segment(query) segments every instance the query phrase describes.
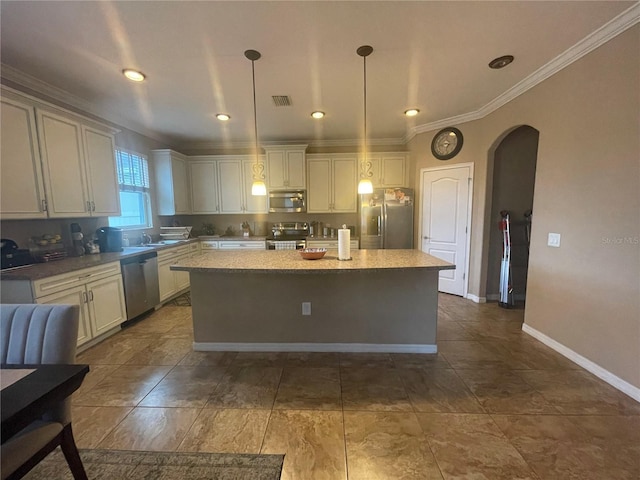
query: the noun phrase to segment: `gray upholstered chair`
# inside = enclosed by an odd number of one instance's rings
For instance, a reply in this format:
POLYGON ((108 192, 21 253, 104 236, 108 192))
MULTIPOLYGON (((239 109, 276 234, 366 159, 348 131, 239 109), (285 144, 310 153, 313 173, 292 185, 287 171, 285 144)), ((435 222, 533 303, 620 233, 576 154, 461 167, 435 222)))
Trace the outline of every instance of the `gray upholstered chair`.
MULTIPOLYGON (((76 347, 79 321, 79 310, 77 306, 23 304, 25 305, 0 305, 0 363, 13 365, 24 364, 75 364, 76 347)), ((23 476, 60 444, 75 480, 87 478, 72 434, 71 423, 70 398, 67 398, 44 416, 1 445, 1 479, 17 479, 23 476)))

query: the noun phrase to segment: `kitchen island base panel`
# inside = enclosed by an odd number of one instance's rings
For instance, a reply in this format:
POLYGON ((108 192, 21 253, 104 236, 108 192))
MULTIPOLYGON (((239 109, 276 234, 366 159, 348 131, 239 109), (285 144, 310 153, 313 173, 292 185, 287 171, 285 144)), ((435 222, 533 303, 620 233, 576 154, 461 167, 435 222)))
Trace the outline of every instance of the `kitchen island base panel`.
POLYGON ((200 343, 194 342, 193 347, 194 351, 213 352, 309 352, 332 353, 338 352, 343 353, 398 353, 421 354, 438 354, 437 345, 382 344, 333 343, 200 343))
POLYGON ((378 351, 385 346, 396 351, 405 344, 407 348, 426 347, 431 354, 436 343, 438 269, 408 269, 404 270, 372 271, 354 271, 346 273, 292 274, 279 272, 265 273, 211 271, 207 272, 191 271, 191 288, 194 329, 194 345, 246 344, 264 344, 265 348, 286 344, 317 344, 319 349, 345 344, 344 351, 369 345, 372 351, 378 351), (311 316, 302 316, 302 302, 311 302, 311 316))

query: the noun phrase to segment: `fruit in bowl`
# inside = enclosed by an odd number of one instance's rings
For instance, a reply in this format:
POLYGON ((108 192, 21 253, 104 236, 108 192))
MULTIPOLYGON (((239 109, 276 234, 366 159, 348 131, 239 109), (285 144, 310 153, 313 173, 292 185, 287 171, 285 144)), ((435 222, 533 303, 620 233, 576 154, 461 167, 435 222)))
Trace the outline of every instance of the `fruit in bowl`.
POLYGON ((306 248, 299 251, 303 259, 312 260, 319 259, 323 258, 327 251, 327 248, 306 248))

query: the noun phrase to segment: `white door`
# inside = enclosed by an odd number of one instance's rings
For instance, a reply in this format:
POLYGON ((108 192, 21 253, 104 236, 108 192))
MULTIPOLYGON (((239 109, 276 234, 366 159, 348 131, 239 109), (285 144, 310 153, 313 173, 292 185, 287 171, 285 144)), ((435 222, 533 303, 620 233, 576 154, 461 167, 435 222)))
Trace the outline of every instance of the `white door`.
POLYGON ((450 168, 429 170, 422 170, 422 213, 421 250, 427 253, 456 265, 456 270, 444 270, 440 272, 439 281, 439 291, 461 296, 466 295, 467 259, 467 247, 469 232, 469 213, 471 173, 471 166, 459 166, 450 168))

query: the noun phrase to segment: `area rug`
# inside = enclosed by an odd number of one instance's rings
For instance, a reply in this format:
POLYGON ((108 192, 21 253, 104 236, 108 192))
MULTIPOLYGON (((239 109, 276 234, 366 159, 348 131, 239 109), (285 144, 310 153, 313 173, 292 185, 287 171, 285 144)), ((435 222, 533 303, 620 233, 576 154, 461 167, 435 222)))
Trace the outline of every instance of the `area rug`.
MULTIPOLYGON (((243 454, 133 451, 117 450, 97 450, 81 449, 80 453, 88 478, 94 480, 174 480, 279 480, 285 455, 263 455, 243 454)), ((57 449, 40 463, 24 478, 31 480, 74 480, 61 451, 57 449)))
POLYGON ((175 299, 170 302, 171 305, 178 306, 191 306, 191 301, 190 292, 187 292, 183 294, 175 298, 175 299))

